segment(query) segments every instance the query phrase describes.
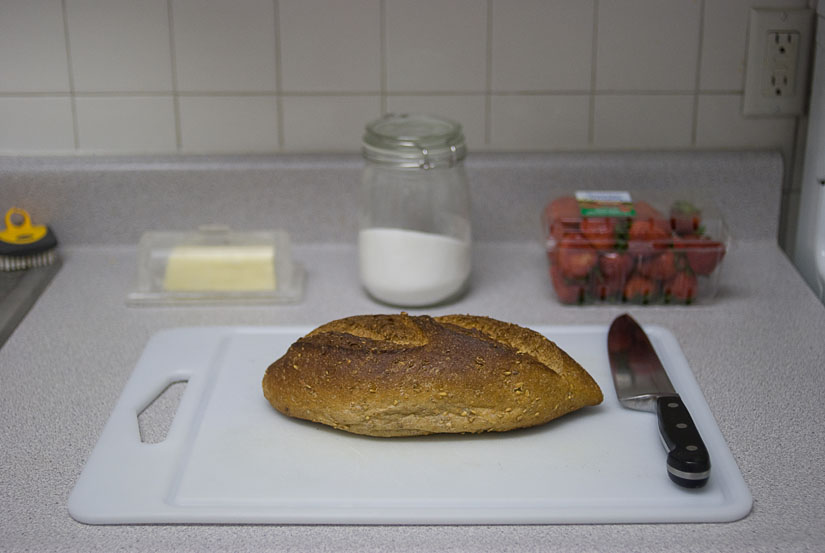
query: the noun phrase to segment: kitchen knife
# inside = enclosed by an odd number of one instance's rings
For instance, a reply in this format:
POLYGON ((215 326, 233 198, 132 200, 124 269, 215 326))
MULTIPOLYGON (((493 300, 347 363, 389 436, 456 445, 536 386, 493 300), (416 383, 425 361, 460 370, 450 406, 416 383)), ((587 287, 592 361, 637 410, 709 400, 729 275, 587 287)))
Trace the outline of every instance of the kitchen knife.
POLYGON ((663 366, 644 331, 633 318, 625 313, 614 320, 608 332, 608 356, 617 396, 621 404, 627 408, 657 413, 660 435, 667 452, 667 469, 670 479, 678 485, 689 488, 699 488, 707 483, 710 472, 709 454, 687 409, 674 389, 663 366))

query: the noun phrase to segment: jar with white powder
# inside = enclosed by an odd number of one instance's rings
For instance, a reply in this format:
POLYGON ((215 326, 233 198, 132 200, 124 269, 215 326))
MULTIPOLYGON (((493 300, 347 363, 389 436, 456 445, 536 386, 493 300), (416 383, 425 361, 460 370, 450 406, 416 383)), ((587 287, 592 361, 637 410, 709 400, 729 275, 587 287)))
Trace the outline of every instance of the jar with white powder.
POLYGON ((364 169, 360 204, 358 245, 360 278, 363 286, 372 297, 384 303, 401 306, 429 306, 454 299, 466 290, 471 268, 471 234, 469 188, 463 164, 466 148, 461 124, 434 116, 410 114, 389 114, 368 124, 363 139, 364 169))

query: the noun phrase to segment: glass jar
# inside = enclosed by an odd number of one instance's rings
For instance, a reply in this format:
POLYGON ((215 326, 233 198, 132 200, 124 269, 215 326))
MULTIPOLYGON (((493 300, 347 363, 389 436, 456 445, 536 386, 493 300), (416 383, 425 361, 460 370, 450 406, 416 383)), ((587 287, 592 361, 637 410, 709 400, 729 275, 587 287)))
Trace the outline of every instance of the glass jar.
POLYGON ((363 174, 359 220, 359 268, 362 285, 373 298, 385 303, 401 306, 427 306, 447 301, 461 295, 467 287, 471 266, 471 232, 469 190, 463 163, 466 149, 462 128, 458 123, 433 116, 409 114, 389 114, 367 125, 363 139, 363 154, 366 162, 363 174))

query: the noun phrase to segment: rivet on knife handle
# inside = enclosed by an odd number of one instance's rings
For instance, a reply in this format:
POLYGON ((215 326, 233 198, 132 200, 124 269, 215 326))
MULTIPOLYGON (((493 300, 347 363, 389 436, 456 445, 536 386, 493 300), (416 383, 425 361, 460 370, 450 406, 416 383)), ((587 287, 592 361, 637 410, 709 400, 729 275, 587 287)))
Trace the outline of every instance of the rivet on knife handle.
POLYGON ((657 398, 656 411, 658 418, 660 434, 668 452, 667 463, 668 474, 671 480, 681 486, 691 488, 700 488, 707 483, 710 472, 710 461, 708 452, 688 411, 681 399, 678 395, 668 395, 657 398))

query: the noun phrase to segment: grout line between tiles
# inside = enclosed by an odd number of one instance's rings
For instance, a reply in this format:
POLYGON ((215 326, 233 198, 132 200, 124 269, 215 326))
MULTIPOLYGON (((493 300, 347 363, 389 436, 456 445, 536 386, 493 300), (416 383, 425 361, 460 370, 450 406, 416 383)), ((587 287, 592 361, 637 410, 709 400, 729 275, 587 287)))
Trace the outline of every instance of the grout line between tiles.
POLYGON ((386 0, 379 0, 379 71, 380 115, 387 113, 387 54, 386 47, 387 43, 386 30, 386 0))
POLYGON ((704 34, 704 28, 705 0, 700 0, 699 5, 699 26, 696 67, 692 108, 691 134, 690 141, 691 146, 696 147, 698 128, 699 94, 701 87, 702 54, 703 50, 704 34))
POLYGON ((61 0, 61 4, 67 65, 67 72, 69 88, 70 107, 72 120, 73 134, 73 145, 75 150, 80 149, 78 116, 77 111, 73 70, 71 52, 71 46, 69 32, 68 16, 66 0, 61 0))
MULTIPOLYGON (((16 98, 35 97, 65 98, 72 97, 162 97, 166 96, 191 97, 343 97, 376 96, 382 95, 381 91, 283 91, 273 90, 251 91, 212 91, 184 90, 170 91, 166 90, 148 91, 96 91, 77 90, 70 92, 28 91, 0 92, 0 97, 16 98)), ((383 93, 386 97, 401 96, 438 96, 442 97, 471 96, 580 96, 588 95, 605 96, 640 96, 644 95, 661 96, 678 96, 693 95, 697 92, 693 90, 675 90, 671 91, 651 90, 614 90, 592 91, 583 89, 572 90, 470 91, 396 91, 383 93)), ((697 93, 701 96, 740 96, 744 92, 740 90, 702 90, 697 93)), ((789 117, 784 115, 769 115, 765 118, 784 118, 789 117)))
POLYGON ((282 47, 280 21, 280 6, 278 0, 273 0, 274 26, 274 54, 276 90, 275 89, 276 114, 277 120, 276 124, 277 142, 279 151, 283 151, 285 147, 285 135, 282 81, 282 47))
POLYGON ((180 104, 178 92, 178 79, 176 59, 176 43, 174 37, 174 24, 172 0, 167 0, 167 11, 169 34, 170 58, 170 65, 172 84, 172 96, 176 149, 179 153, 183 149, 182 138, 182 129, 180 113, 180 104))
POLYGON ((229 90, 219 91, 206 91, 184 90, 182 91, 178 91, 178 95, 182 97, 272 97, 285 95, 277 90, 245 91, 233 91, 229 90))
POLYGON ((492 141, 492 95, 491 97, 493 62, 492 58, 493 46, 493 0, 487 0, 487 19, 486 64, 484 116, 484 146, 490 145, 492 141))
POLYGON ((595 110, 597 67, 598 37, 598 24, 599 0, 593 0, 593 20, 592 24, 591 61, 590 88, 589 92, 588 117, 587 142, 589 146, 593 146, 595 141, 595 110))
POLYGON ((144 91, 92 91, 74 90, 74 97, 84 97, 88 98, 101 97, 171 97, 175 95, 174 90, 160 90, 154 91, 150 90, 144 91))

